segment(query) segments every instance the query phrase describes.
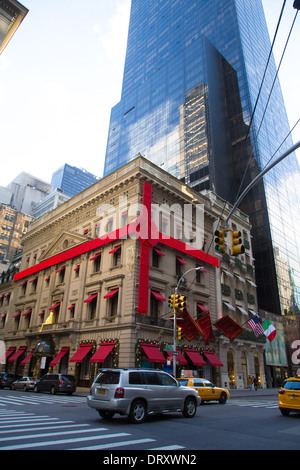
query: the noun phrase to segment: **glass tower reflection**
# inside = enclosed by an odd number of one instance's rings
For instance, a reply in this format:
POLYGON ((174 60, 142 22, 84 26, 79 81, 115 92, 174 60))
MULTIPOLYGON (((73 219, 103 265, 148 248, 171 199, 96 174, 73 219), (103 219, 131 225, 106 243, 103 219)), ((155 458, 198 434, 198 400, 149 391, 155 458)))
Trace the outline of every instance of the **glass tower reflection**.
MULTIPOLYGON (((276 72, 275 61, 271 59, 251 126, 249 127, 271 46, 261 0, 148 0, 132 0, 121 100, 112 110, 108 139, 104 175, 109 174, 141 153, 148 159, 199 191, 211 189, 233 204, 236 200, 239 192, 265 167, 273 156, 277 157, 293 145, 289 135, 289 125, 279 82, 275 83, 270 100, 269 96, 276 72)), ((299 232, 300 201, 296 190, 300 186, 299 168, 295 154, 291 156, 268 173, 247 196, 240 207, 249 214, 252 225, 253 246, 260 308, 280 314, 298 311, 300 303, 300 254, 296 241, 297 227, 299 232)))

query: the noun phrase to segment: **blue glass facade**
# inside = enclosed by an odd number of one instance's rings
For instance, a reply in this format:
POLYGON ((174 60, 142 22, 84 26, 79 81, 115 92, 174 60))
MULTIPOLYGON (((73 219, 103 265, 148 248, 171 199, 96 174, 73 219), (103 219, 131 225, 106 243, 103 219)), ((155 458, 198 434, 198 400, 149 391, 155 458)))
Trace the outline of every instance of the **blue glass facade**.
MULTIPOLYGON (((265 166, 274 154, 278 156, 293 144, 289 134, 289 126, 279 82, 276 82, 270 100, 269 96, 276 70, 274 59, 271 60, 251 127, 250 122, 271 46, 261 0, 148 0, 132 0, 121 101, 112 109, 104 174, 108 174, 134 158, 140 153, 156 164, 199 191, 210 188, 232 203, 236 201, 241 182, 244 188, 265 166), (242 177, 247 167, 247 176, 242 183, 242 177)), ((300 182, 298 164, 295 154, 290 157, 265 176, 263 181, 251 191, 241 205, 241 209, 248 213, 253 227, 252 233, 260 308, 278 313, 297 310, 300 305, 300 257, 296 237, 300 206, 297 190, 300 182)))
POLYGON ((99 180, 99 178, 85 170, 74 167, 67 164, 64 164, 63 166, 53 173, 51 183, 55 189, 59 188, 68 196, 72 197, 78 194, 99 180))

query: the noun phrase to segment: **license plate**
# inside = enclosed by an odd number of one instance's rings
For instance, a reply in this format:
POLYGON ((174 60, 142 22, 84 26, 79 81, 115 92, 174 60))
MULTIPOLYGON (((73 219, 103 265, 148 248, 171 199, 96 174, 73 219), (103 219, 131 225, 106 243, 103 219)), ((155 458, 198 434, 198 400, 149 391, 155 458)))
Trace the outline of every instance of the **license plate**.
POLYGON ((105 390, 101 389, 99 389, 98 388, 97 393, 102 395, 105 394, 105 390))

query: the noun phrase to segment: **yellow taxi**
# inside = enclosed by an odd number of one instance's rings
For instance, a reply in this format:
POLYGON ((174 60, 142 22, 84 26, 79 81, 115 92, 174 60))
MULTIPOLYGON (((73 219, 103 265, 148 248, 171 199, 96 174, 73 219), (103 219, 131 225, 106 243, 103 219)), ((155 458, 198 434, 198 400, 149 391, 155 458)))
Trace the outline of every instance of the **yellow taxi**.
POLYGON ((294 378, 289 378, 284 381, 281 387, 278 392, 278 405, 281 412, 284 416, 288 416, 291 411, 300 412, 300 377, 292 377, 294 378))
POLYGON ((201 404, 207 401, 219 401, 220 404, 225 404, 230 395, 228 390, 224 388, 220 388, 216 386, 206 379, 202 378, 179 378, 178 381, 181 385, 185 386, 189 386, 195 388, 201 398, 201 404))

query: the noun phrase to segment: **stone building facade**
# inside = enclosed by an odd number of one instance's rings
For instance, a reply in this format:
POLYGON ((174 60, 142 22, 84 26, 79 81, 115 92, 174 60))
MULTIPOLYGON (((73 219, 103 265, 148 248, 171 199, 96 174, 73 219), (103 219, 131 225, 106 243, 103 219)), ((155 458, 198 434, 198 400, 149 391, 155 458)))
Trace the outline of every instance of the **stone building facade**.
POLYGON ((183 325, 183 339, 178 341, 177 376, 186 373, 201 375, 220 385, 245 388, 248 374, 259 377, 261 386, 265 386, 263 355, 264 343, 255 337, 246 324, 257 310, 256 293, 249 224, 248 218, 238 210, 231 219, 233 226, 242 232, 246 250, 238 261, 227 254, 222 257, 214 250, 214 233, 222 217, 226 217, 230 206, 212 192, 198 193, 142 157, 134 160, 34 222, 23 239, 24 248, 20 270, 9 282, 0 285, 0 339, 6 346, 6 361, 2 360, 1 368, 23 375, 32 374, 40 376, 49 370, 75 375, 78 385, 88 387, 100 367, 158 367, 172 372, 172 358, 169 350, 173 342, 174 326, 167 299, 177 288, 186 298, 190 329, 183 325), (232 341, 213 325, 227 315, 245 329, 232 341), (195 324, 204 315, 208 316, 212 334, 206 339, 195 324), (202 224, 196 227, 199 207, 202 224), (200 248, 198 228, 201 232, 200 248))

